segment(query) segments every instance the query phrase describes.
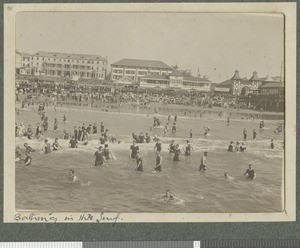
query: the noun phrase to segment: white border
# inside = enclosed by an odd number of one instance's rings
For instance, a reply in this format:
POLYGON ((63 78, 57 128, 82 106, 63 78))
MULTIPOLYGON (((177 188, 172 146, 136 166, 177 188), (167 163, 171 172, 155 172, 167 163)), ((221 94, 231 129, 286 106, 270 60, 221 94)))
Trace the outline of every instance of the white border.
MULTIPOLYGON (((117 222, 255 222, 284 221, 295 221, 296 217, 296 3, 279 3, 274 3, 157 3, 129 3, 119 4, 119 3, 107 4, 4 4, 4 218, 4 222, 8 223, 15 222, 28 222, 32 223, 39 222, 67 222, 71 223, 78 222, 88 222, 95 223, 100 214, 98 213, 93 213, 95 219, 88 221, 77 221, 81 213, 39 213, 39 216, 44 217, 44 221, 30 221, 26 219, 18 221, 14 220, 15 214, 19 213, 29 215, 27 211, 19 212, 15 211, 15 185, 14 148, 15 104, 15 17, 18 12, 31 11, 80 11, 131 12, 179 12, 183 13, 208 12, 227 12, 250 13, 283 13, 285 16, 285 67, 286 117, 285 128, 286 136, 285 145, 286 149, 285 154, 285 208, 284 212, 268 213, 152 213, 122 213, 117 222), (74 217, 72 221, 65 221, 66 215, 74 217), (55 217, 51 219, 50 216, 55 217)), ((101 222, 115 222, 114 218, 117 214, 105 214, 106 218, 111 216, 112 220, 101 220, 101 222)))

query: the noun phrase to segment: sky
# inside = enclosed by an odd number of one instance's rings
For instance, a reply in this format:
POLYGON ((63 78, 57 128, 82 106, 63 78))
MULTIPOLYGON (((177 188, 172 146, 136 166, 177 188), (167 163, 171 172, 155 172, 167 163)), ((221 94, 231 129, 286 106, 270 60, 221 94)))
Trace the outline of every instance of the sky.
POLYGON ((282 15, 241 14, 231 13, 172 13, 88 12, 19 12, 16 18, 16 49, 22 52, 33 53, 44 51, 89 54, 101 55, 108 58, 108 63, 111 64, 124 58, 160 60, 169 65, 178 65, 180 69, 192 69, 193 75, 197 75, 198 67, 202 76, 206 75, 214 82, 219 83, 233 76, 235 70, 239 69, 241 77, 251 77, 254 70, 258 72, 258 77, 271 76, 279 76, 284 54, 284 19, 282 15))

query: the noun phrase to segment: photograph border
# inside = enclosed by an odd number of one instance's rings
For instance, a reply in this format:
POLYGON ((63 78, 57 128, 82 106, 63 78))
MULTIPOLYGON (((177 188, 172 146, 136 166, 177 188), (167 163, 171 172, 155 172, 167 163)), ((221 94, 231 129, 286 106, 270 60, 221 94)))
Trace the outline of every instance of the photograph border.
POLYGON ((43 223, 47 222, 82 223, 97 223, 100 217, 102 223, 117 223, 174 222, 262 222, 295 221, 296 217, 296 103, 296 3, 242 3, 238 4, 230 3, 223 4, 219 3, 208 4, 202 3, 150 3, 129 3, 123 4, 115 3, 113 4, 45 4, 41 5, 37 4, 4 4, 4 11, 4 113, 4 205, 4 210, 3 221, 6 223, 43 223), (17 13, 23 11, 76 11, 133 12, 179 12, 183 13, 196 12, 206 12, 271 13, 283 13, 285 17, 285 82, 289 84, 285 89, 285 121, 285 145, 285 193, 285 209, 283 212, 269 213, 151 213, 50 213, 42 213, 34 211, 15 211, 15 180, 14 151, 10 148, 14 146, 14 130, 15 116, 10 113, 15 113, 15 83, 15 44, 11 41, 15 40, 15 18, 17 13), (83 214, 90 214, 94 215, 94 220, 84 220, 80 221, 79 218, 83 214), (39 213, 41 220, 37 218, 32 220, 27 216, 32 213, 39 213), (15 219, 17 214, 21 214, 25 218, 15 219), (72 219, 66 219, 68 215, 72 215, 72 219), (104 214, 105 218, 101 219, 104 214))

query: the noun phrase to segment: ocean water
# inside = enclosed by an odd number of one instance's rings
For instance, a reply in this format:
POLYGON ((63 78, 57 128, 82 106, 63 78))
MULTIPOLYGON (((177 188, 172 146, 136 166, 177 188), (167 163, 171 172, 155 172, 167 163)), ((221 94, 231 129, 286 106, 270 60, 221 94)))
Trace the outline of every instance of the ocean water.
MULTIPOLYGON (((120 144, 109 144, 110 149, 117 159, 109 161, 108 166, 102 167, 96 167, 92 166, 93 155, 97 148, 99 135, 91 135, 88 146, 81 145, 76 149, 67 148, 68 141, 60 140, 61 150, 45 155, 40 152, 44 142, 17 137, 15 143, 23 149, 23 143, 28 142, 30 146, 36 150, 32 156, 33 160, 31 166, 26 167, 21 163, 16 163, 16 209, 59 211, 74 211, 89 212, 93 211, 116 212, 217 212, 275 212, 283 210, 283 178, 284 168, 283 164, 284 152, 282 146, 283 134, 273 133, 279 122, 275 120, 266 120, 264 131, 258 131, 259 120, 252 120, 232 119, 228 127, 226 123, 226 116, 220 119, 217 115, 204 118, 178 117, 177 134, 172 136, 170 127, 167 135, 163 138, 163 128, 149 129, 152 124, 154 115, 130 113, 105 112, 85 109, 59 108, 55 112, 51 106, 45 110, 49 120, 49 130, 43 135, 52 142, 55 137, 61 139, 63 130, 73 131, 73 126, 97 122, 99 131, 101 120, 110 133, 115 135, 120 144), (153 138, 156 133, 161 139, 162 143, 163 171, 157 174, 152 173, 155 162, 154 142, 147 144, 138 144, 143 161, 144 173, 134 171, 135 161, 129 160, 129 148, 132 141, 131 132, 149 132, 153 138), (172 161, 172 157, 168 152, 167 148, 171 140, 175 140, 183 149, 183 147, 191 129, 193 130, 193 151, 190 157, 180 156, 180 162, 176 163, 172 161), (244 127, 248 132, 248 139, 245 143, 247 148, 247 152, 226 152, 229 141, 242 141, 244 127), (256 179, 251 181, 242 176, 250 162, 258 175, 256 179), (198 171, 200 160, 204 151, 208 151, 207 163, 210 168, 204 173, 198 171), (68 182, 68 172, 72 168, 82 183, 68 182), (167 202, 162 200, 162 196, 168 188, 177 200, 167 202), (58 118, 58 130, 54 133, 53 128, 54 118, 58 118), (204 126, 208 126, 211 130, 208 137, 204 137, 204 126), (252 129, 257 129, 257 139, 252 141, 252 129), (270 151, 270 139, 274 139, 275 149, 270 151), (231 179, 225 179, 224 172, 229 172, 231 179), (62 118, 65 113, 68 122, 63 123, 62 118)), ((35 106, 21 111, 16 117, 16 123, 35 124, 41 120, 35 106)), ((155 114, 163 123, 167 123, 167 116, 155 114)))

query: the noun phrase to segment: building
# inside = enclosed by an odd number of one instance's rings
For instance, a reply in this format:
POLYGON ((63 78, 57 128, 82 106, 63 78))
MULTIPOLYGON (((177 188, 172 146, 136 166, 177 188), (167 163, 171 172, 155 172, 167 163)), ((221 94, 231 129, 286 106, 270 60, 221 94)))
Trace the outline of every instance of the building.
POLYGON ((168 66, 168 65, 161 61, 151 60, 129 59, 126 58, 111 64, 111 80, 114 81, 122 79, 124 77, 126 77, 132 80, 137 83, 140 81, 139 79, 144 76, 166 76, 170 74, 173 70, 172 67, 168 66))
POLYGON ((22 66, 19 70, 19 73, 25 75, 43 75, 57 77, 63 77, 68 78, 73 80, 77 80, 80 78, 87 79, 91 79, 104 80, 106 76, 107 70, 107 58, 102 57, 97 55, 77 54, 66 53, 46 52, 39 52, 34 54, 22 53, 22 66))
POLYGON ((187 90, 195 90, 203 92, 210 92, 211 88, 211 81, 207 79, 199 77, 189 76, 191 75, 185 75, 180 72, 175 70, 173 72, 166 76, 160 75, 152 75, 144 76, 140 78, 140 87, 153 88, 160 88, 165 89, 169 88, 187 90))
MULTIPOLYGON (((258 75, 256 71, 254 71, 252 77, 249 79, 245 78, 247 77, 242 78, 240 77, 239 72, 240 71, 236 70, 232 78, 229 79, 221 83, 216 86, 217 90, 221 88, 224 88, 228 90, 223 90, 223 92, 227 92, 233 95, 238 96, 244 96, 250 93, 258 93, 258 90, 261 85, 269 80, 268 76, 263 78, 258 78, 258 75)), ((219 91, 222 92, 222 90, 219 91)))

